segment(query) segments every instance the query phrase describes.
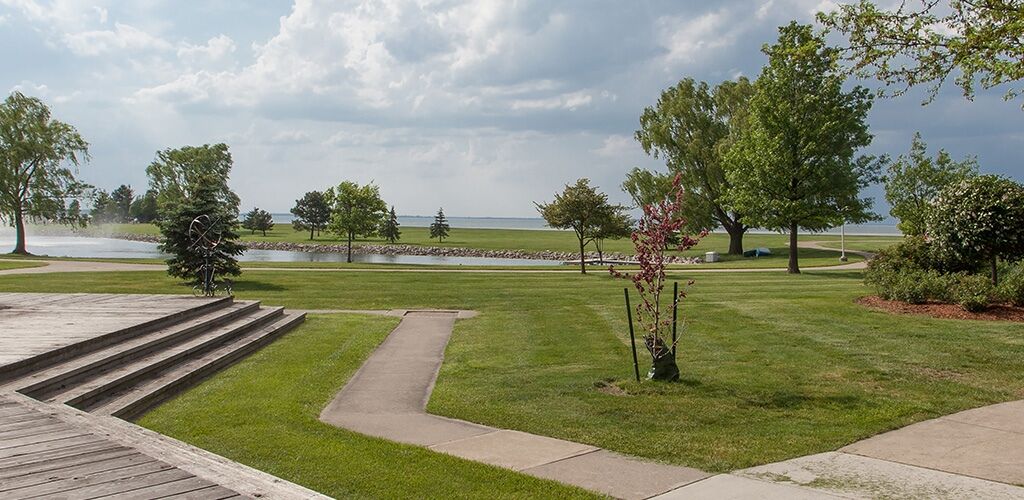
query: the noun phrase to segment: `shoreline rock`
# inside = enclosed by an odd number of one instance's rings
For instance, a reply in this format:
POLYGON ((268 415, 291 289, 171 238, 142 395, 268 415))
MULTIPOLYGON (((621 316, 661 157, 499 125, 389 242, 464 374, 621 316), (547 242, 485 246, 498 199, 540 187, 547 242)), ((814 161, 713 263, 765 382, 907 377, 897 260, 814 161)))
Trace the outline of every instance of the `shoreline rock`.
MULTIPOLYGON (((519 249, 515 250, 490 250, 461 247, 442 247, 399 244, 355 244, 353 248, 353 254, 403 255, 447 257, 469 257, 556 261, 560 263, 578 259, 578 254, 570 252, 548 251, 531 252, 519 249)), ((265 241, 248 241, 243 243, 246 248, 264 250, 303 252, 345 253, 348 246, 341 244, 277 242, 265 241)), ((112 234, 108 237, 124 240, 157 243, 161 240, 155 235, 123 234, 112 234)), ((700 257, 689 257, 667 256, 666 261, 670 263, 679 263, 694 264, 704 262, 700 257)), ((632 261, 634 256, 616 252, 606 252, 603 258, 607 260, 632 261)), ((587 252, 586 259, 598 259, 597 252, 587 252)))

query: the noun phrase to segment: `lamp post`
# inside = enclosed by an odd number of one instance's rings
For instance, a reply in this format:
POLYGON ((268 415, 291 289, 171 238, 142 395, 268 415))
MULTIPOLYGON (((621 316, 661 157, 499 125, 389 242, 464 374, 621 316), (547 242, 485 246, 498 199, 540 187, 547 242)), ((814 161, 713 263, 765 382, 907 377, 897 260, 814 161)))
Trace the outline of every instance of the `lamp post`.
POLYGON ((841 251, 840 262, 847 262, 848 259, 845 253, 845 221, 841 227, 841 251))

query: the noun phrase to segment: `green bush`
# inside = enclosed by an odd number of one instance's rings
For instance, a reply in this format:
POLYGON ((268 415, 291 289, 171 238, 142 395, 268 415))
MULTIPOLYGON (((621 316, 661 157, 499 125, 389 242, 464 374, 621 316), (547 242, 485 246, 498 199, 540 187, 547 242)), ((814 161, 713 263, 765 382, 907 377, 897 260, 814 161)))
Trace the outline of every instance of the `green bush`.
POLYGON ((871 268, 865 280, 874 286, 879 296, 888 300, 895 300, 918 304, 933 300, 945 302, 949 300, 949 290, 951 286, 951 277, 932 270, 910 269, 900 269, 889 266, 871 268))
POLYGON ((994 294, 993 286, 989 277, 983 275, 971 274, 960 274, 956 277, 952 291, 952 299, 965 310, 971 312, 976 312, 984 310, 989 304, 994 294))
POLYGON ((1017 264, 1006 271, 1000 279, 1000 283, 997 290, 997 295, 1001 300, 1017 306, 1024 306, 1024 264, 1017 264))

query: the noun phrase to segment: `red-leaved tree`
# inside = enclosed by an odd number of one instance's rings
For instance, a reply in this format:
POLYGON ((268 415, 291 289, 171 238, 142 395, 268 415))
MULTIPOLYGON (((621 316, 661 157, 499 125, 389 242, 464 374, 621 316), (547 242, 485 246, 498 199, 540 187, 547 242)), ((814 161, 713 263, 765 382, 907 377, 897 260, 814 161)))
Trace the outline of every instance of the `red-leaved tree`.
POLYGON ((675 381, 679 379, 679 370, 675 360, 675 345, 671 337, 671 325, 672 311, 685 296, 687 287, 693 284, 692 280, 688 281, 686 287, 668 301, 667 307, 663 307, 662 298, 666 283, 666 251, 672 247, 680 251, 691 249, 706 235, 706 231, 694 236, 679 234, 687 221, 679 213, 684 199, 678 174, 673 181, 673 189, 665 199, 643 206, 643 215, 631 236, 640 270, 629 273, 618 272, 613 266, 609 269, 613 276, 631 280, 640 298, 635 307, 636 322, 643 333, 643 341, 652 358, 652 368, 648 378, 655 380, 675 381))

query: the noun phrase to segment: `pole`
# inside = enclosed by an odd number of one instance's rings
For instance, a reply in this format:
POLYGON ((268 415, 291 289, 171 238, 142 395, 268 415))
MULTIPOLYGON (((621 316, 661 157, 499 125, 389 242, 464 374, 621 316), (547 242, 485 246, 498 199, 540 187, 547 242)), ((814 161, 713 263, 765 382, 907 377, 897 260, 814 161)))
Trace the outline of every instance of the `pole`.
POLYGON ((635 337, 632 319, 632 315, 629 296, 628 288, 624 288, 624 292, 627 312, 627 317, 629 325, 629 329, 634 368, 636 381, 640 382, 640 375, 638 365, 638 360, 635 342, 635 337))
POLYGON ((676 353, 677 331, 677 309, 679 293, 678 292, 678 282, 673 282, 673 297, 672 320, 672 353, 674 358, 676 353))
POLYGON ((841 227, 841 254, 840 261, 846 262, 848 259, 845 253, 845 221, 841 227))

